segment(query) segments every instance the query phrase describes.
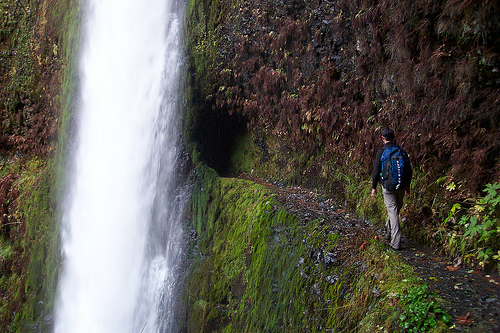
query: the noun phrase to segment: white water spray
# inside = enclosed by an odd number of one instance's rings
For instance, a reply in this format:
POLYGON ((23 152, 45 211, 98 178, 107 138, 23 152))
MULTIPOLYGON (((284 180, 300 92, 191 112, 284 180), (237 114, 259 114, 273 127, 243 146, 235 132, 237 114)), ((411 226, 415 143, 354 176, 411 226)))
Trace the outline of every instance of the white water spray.
POLYGON ((176 330, 174 317, 177 271, 181 265, 183 232, 180 218, 186 196, 176 181, 176 170, 178 165, 177 120, 178 99, 181 64, 181 10, 174 0, 88 0, 80 63, 81 73, 81 103, 78 116, 78 130, 68 198, 63 208, 62 235, 63 269, 59 285, 55 319, 55 333, 170 332, 176 330))

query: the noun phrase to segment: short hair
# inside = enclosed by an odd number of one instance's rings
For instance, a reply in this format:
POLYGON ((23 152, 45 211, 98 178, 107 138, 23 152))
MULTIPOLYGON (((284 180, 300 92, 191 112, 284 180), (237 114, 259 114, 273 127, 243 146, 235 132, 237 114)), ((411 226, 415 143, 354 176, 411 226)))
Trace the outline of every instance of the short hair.
POLYGON ((390 128, 386 128, 382 130, 382 135, 386 140, 391 141, 395 138, 394 130, 390 128))

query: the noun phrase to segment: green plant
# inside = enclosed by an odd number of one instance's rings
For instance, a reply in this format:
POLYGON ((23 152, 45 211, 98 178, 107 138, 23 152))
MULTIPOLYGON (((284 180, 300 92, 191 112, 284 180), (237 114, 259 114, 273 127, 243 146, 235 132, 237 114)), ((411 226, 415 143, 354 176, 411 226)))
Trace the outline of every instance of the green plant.
POLYGON ((400 316, 400 326, 404 328, 407 332, 424 332, 437 327, 439 321, 449 324, 451 321, 450 315, 443 310, 441 308, 432 298, 433 293, 427 293, 427 284, 413 287, 409 290, 407 295, 400 295, 401 302, 406 306, 403 312, 400 316))
POLYGON ((461 249, 468 254, 476 257, 479 261, 479 265, 483 267, 493 262, 491 260, 500 261, 499 255, 494 255, 499 249, 498 243, 500 231, 500 183, 488 184, 484 190, 486 195, 476 200, 476 203, 470 208, 464 212, 460 204, 455 204, 450 212, 450 215, 447 220, 460 214, 464 214, 458 221, 463 233, 461 236, 461 249))

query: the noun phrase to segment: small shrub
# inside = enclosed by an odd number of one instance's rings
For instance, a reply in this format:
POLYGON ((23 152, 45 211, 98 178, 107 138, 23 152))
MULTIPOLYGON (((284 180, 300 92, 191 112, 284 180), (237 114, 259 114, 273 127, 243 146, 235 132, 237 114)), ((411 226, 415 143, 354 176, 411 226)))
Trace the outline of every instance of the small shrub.
POLYGON ((464 255, 468 257, 474 257, 479 261, 479 265, 484 268, 496 262, 500 270, 500 253, 496 254, 500 249, 499 245, 500 223, 500 183, 488 184, 484 190, 486 195, 476 200, 475 204, 469 209, 465 209, 458 203, 453 206, 446 221, 457 218, 461 233, 458 237, 460 238, 460 248, 464 255))

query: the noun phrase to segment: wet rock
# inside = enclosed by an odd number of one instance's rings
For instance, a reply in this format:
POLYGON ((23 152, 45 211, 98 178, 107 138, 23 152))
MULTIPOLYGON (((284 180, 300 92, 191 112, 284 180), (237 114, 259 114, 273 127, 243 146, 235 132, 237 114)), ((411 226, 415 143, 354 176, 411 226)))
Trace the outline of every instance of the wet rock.
POLYGON ((312 287, 313 294, 314 292, 317 295, 321 295, 321 291, 319 286, 316 282, 312 287))
POLYGON ((322 262, 325 267, 325 268, 329 268, 334 265, 337 261, 338 254, 335 252, 327 252, 323 257, 323 258, 322 262))
POLYGON ((323 257, 322 250, 318 249, 313 249, 315 250, 311 250, 310 254, 310 258, 313 262, 313 263, 317 264, 321 263, 323 257))
POLYGON ((338 275, 334 275, 332 276, 328 276, 325 278, 326 282, 330 284, 330 285, 334 285, 338 280, 339 279, 338 275))

